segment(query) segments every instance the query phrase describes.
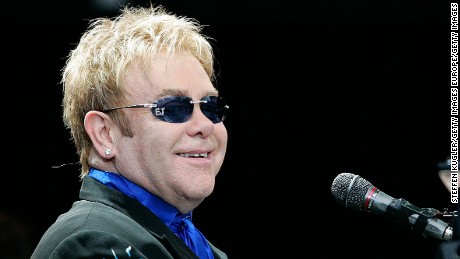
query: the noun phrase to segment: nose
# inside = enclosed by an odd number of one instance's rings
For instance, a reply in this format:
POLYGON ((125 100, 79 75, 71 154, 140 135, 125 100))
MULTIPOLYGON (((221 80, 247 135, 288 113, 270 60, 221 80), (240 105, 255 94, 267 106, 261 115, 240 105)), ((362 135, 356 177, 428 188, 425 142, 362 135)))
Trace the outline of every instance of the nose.
POLYGON ((197 135, 203 135, 201 136, 206 137, 208 136, 213 132, 214 126, 213 122, 208 118, 207 118, 201 110, 200 105, 200 103, 205 103, 208 101, 204 100, 200 100, 198 101, 192 101, 190 102, 194 104, 194 107, 191 118, 189 120, 187 131, 188 135, 192 136, 197 135))

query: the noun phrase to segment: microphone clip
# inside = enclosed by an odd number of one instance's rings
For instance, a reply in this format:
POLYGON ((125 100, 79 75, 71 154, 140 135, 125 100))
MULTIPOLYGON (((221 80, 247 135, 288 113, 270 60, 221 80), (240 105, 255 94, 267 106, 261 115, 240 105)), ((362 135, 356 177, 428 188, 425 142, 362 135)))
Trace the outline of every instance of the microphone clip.
POLYGON ((458 211, 449 211, 446 209, 443 210, 445 211, 437 211, 436 213, 436 217, 441 220, 445 221, 447 223, 451 226, 453 226, 454 222, 455 222, 456 218, 458 215, 458 211))
POLYGON ((411 230, 425 237, 434 237, 443 240, 450 240, 452 237, 452 226, 439 218, 441 215, 448 218, 451 214, 451 225, 456 214, 454 216, 453 212, 442 213, 438 210, 431 208, 420 208, 412 204, 406 200, 400 198, 392 200, 384 214, 391 219, 396 220, 396 223, 406 223, 402 225, 409 225, 411 230))

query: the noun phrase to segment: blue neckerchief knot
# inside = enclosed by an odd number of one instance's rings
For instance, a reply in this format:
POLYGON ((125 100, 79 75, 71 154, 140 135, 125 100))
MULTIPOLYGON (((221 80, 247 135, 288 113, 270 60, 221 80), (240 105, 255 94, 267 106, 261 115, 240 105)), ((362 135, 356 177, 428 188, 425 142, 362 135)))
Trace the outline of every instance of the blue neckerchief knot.
POLYGON ((202 233, 197 229, 195 227, 191 220, 191 213, 186 214, 178 215, 171 224, 170 227, 174 233, 184 240, 187 245, 197 254, 200 259, 210 259, 214 258, 210 247, 208 243, 202 233))
POLYGON ((91 168, 89 174, 89 176, 97 180, 107 186, 117 190, 137 200, 152 211, 156 215, 178 236, 179 236, 200 259, 213 259, 214 257, 211 249, 207 241, 203 235, 192 223, 192 211, 186 214, 182 214, 175 208, 163 200, 118 174, 91 168))

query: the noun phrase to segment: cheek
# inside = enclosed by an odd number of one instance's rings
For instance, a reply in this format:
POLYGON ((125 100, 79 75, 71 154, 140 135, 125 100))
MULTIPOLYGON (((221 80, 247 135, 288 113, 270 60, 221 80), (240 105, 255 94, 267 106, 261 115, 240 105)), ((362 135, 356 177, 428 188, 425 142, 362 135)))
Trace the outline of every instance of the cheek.
POLYGON ((151 171, 164 170, 163 168, 164 164, 170 163, 170 143, 171 137, 168 137, 164 132, 157 129, 154 130, 150 129, 142 132, 138 132, 134 136, 135 139, 133 147, 134 152, 137 157, 133 161, 137 160, 140 164, 140 167, 147 171, 151 171))
POLYGON ((168 131, 163 130, 159 127, 153 128, 155 127, 148 127, 143 130, 143 131, 139 133, 138 143, 137 144, 147 150, 152 150, 160 148, 164 148, 167 142, 168 138, 168 131))
POLYGON ((176 125, 169 123, 155 121, 153 122, 143 124, 146 125, 138 130, 135 134, 139 134, 134 136, 138 138, 138 145, 147 152, 154 154, 158 154, 160 152, 168 152, 174 145, 180 137, 182 132, 180 127, 176 125))
POLYGON ((223 124, 215 127, 214 134, 216 137, 218 141, 219 145, 220 148, 225 149, 226 149, 228 140, 228 133, 224 125, 223 124))

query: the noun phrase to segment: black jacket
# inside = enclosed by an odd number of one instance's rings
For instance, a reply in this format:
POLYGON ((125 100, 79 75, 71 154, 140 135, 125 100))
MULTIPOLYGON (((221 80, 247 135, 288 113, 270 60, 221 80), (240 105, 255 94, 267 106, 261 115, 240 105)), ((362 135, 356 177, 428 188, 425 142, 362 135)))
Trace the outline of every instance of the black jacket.
MULTIPOLYGON (((59 216, 55 223, 46 231, 32 254, 31 259, 40 259, 63 258, 67 259, 80 258, 119 258, 132 258, 136 259, 143 258, 153 258, 157 259, 170 258, 198 258, 185 242, 173 233, 161 220, 142 204, 118 191, 110 188, 88 176, 84 176, 80 193, 80 200, 75 202, 69 211, 59 216)), ((227 259, 226 254, 210 244, 211 248, 216 259, 227 259)))

